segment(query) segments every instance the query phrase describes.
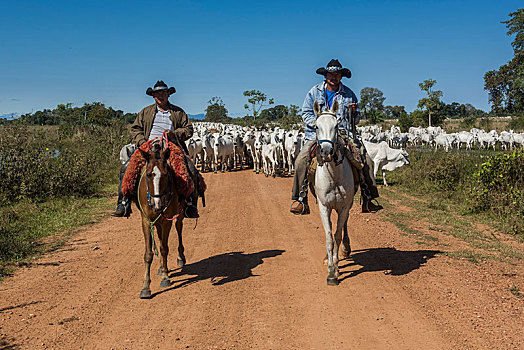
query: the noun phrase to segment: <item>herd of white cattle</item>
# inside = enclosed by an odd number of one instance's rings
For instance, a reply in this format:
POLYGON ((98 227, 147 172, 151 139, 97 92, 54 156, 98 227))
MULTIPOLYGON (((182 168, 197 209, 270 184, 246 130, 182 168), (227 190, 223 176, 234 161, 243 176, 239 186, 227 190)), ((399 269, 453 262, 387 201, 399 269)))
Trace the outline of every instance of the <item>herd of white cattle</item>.
POLYGON ((292 173, 294 169, 294 161, 304 142, 304 134, 296 130, 287 130, 275 128, 268 131, 228 124, 204 122, 193 123, 195 131, 192 137, 186 141, 189 154, 194 163, 201 166, 202 172, 211 171, 215 172, 243 168, 244 164, 251 166, 258 173, 262 172, 267 176, 275 177, 277 173, 292 173))
POLYGON ((374 125, 360 128, 363 141, 373 142, 377 143, 385 140, 391 147, 398 148, 405 148, 408 146, 425 146, 445 149, 447 152, 451 149, 471 149, 474 147, 481 149, 495 148, 497 144, 504 150, 524 147, 524 133, 516 133, 511 130, 498 133, 495 129, 488 132, 481 129, 474 128, 469 131, 463 131, 455 133, 447 133, 440 127, 430 127, 426 128, 418 127, 411 127, 407 133, 402 133, 400 129, 396 126, 392 126, 390 130, 382 131, 381 127, 374 125))
MULTIPOLYGON (((259 130, 254 127, 242 127, 237 125, 205 122, 196 122, 192 124, 195 130, 194 134, 186 143, 190 156, 195 164, 201 167, 201 172, 214 171, 229 171, 233 169, 242 169, 244 165, 252 167, 257 174, 262 172, 267 176, 285 175, 294 173, 294 162, 305 141, 304 134, 295 129, 285 130, 277 127, 264 130, 259 130)), ((398 127, 393 126, 388 130, 382 131, 381 127, 375 125, 359 127, 360 134, 374 163, 374 175, 381 171, 386 185, 385 170, 393 170, 405 164, 409 164, 407 151, 401 149, 409 146, 442 148, 447 151, 452 148, 458 149, 487 148, 494 148, 498 144, 501 149, 511 149, 524 146, 524 134, 504 131, 498 133, 494 130, 487 132, 477 129, 472 129, 468 132, 464 131, 449 134, 439 127, 417 128, 410 128, 408 133, 402 133, 398 127)))

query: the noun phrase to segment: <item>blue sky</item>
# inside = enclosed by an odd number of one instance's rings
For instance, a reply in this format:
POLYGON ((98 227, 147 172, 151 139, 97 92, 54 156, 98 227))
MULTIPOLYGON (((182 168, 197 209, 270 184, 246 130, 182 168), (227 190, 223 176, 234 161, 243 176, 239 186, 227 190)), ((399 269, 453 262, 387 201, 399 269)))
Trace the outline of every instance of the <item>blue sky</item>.
POLYGON ((311 1, 258 1, 247 2, 225 1, 0 1, 0 114, 25 113, 69 102, 79 106, 87 102, 99 101, 126 112, 136 112, 153 101, 144 91, 160 79, 178 89, 170 100, 192 114, 202 113, 211 97, 220 96, 231 113, 245 113, 243 90, 257 89, 274 98, 276 103, 301 105, 309 88, 323 79, 314 71, 336 57, 353 72, 353 77, 342 81, 358 94, 363 87, 375 87, 383 91, 387 104, 406 106, 407 110, 413 110, 422 95, 417 83, 429 78, 435 79, 445 102, 471 103, 478 108, 489 110, 487 93, 483 89, 483 76, 486 71, 496 69, 512 58, 511 38, 506 35, 505 25, 500 23, 522 5, 522 1, 348 1, 331 2, 311 1))

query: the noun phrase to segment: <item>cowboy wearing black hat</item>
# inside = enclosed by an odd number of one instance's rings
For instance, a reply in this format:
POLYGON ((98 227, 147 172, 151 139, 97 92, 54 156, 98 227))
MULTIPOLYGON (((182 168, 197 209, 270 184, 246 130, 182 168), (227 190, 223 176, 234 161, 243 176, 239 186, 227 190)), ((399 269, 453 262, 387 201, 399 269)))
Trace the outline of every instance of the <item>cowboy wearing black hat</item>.
MULTIPOLYGON (((146 94, 154 98, 155 104, 146 107, 140 111, 135 121, 131 126, 132 139, 137 148, 149 140, 161 137, 165 130, 169 130, 169 136, 170 140, 178 144, 187 154, 188 152, 184 141, 190 138, 193 134, 193 127, 186 113, 179 107, 174 105, 169 102, 169 96, 177 91, 174 87, 169 87, 162 81, 157 81, 153 88, 149 87, 146 91, 146 94)), ((128 217, 131 212, 131 203, 123 198, 121 189, 123 177, 127 168, 129 160, 121 157, 123 164, 119 176, 120 180, 117 209, 111 215, 117 217, 128 217)), ((185 213, 186 217, 195 218, 199 217, 198 211, 196 205, 198 197, 198 191, 195 185, 195 192, 186 202, 186 208, 185 213)), ((192 162, 188 161, 188 169, 191 174, 192 178, 196 179, 197 175, 197 170, 192 162)))
MULTIPOLYGON (((353 134, 360 119, 358 110, 357 97, 351 89, 341 83, 342 77, 351 78, 351 70, 342 67, 338 60, 332 59, 325 67, 317 68, 316 73, 324 76, 325 80, 312 88, 306 96, 302 109, 302 117, 305 123, 305 137, 306 141, 295 161, 295 172, 292 193, 293 204, 290 211, 295 214, 309 214, 309 208, 307 200, 307 187, 306 183, 307 165, 310 160, 310 150, 316 139, 316 130, 314 124, 316 118, 312 108, 316 100, 322 109, 330 108, 336 99, 340 107, 337 116, 341 130, 348 134, 353 134)), ((372 212, 382 209, 380 205, 373 203, 372 200, 379 197, 375 179, 372 172, 373 163, 363 146, 357 139, 357 135, 352 135, 366 160, 364 167, 362 171, 364 179, 361 179, 362 201, 362 212, 372 212)))

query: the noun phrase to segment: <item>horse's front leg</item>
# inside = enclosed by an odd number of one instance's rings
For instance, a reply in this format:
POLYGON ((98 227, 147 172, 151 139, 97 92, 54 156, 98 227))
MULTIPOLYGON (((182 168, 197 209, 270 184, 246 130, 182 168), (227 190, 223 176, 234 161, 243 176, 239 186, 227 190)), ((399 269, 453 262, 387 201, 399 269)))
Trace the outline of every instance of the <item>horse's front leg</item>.
POLYGON ((150 283, 151 283, 150 275, 150 271, 151 265, 153 259, 152 242, 152 237, 150 231, 150 227, 149 223, 146 218, 142 217, 142 227, 144 235, 145 243, 145 252, 144 256, 145 268, 144 283, 139 297, 143 299, 147 299, 151 297, 150 283))
POLYGON ((168 242, 169 235, 172 224, 172 221, 164 220, 156 225, 159 239, 161 244, 160 245, 161 263, 160 272, 161 278, 160 287, 168 287, 171 285, 168 274, 168 269, 167 260, 169 251, 168 242))
POLYGON ((331 209, 327 207, 319 201, 319 208, 321 220, 325 231, 326 237, 326 246, 328 267, 327 285, 338 285, 338 280, 335 274, 334 262, 333 249, 334 244, 332 234, 332 226, 330 217, 331 213, 331 209))
POLYGON ((186 259, 184 253, 184 249, 182 237, 183 223, 183 215, 181 214, 177 219, 175 226, 177 232, 178 240, 178 251, 177 266, 182 267, 186 264, 186 259))

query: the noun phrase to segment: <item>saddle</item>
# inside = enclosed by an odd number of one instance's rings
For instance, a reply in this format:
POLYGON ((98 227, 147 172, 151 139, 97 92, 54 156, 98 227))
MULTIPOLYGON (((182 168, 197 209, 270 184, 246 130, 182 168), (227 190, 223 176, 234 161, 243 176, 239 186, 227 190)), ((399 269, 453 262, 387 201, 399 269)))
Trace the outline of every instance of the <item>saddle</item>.
MULTIPOLYGON (((355 188, 357 189, 362 179, 363 179, 362 170, 364 166, 364 159, 360 151, 353 140, 351 138, 339 136, 337 144, 340 148, 341 154, 348 159, 353 175, 355 188)), ((318 143, 314 142, 309 150, 310 154, 310 161, 308 165, 307 175, 310 191, 316 200, 316 194, 314 188, 316 171, 318 164, 317 153, 318 143)))

